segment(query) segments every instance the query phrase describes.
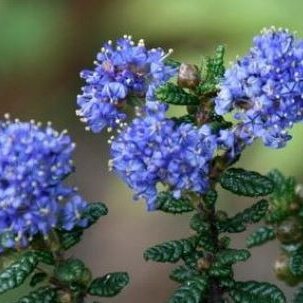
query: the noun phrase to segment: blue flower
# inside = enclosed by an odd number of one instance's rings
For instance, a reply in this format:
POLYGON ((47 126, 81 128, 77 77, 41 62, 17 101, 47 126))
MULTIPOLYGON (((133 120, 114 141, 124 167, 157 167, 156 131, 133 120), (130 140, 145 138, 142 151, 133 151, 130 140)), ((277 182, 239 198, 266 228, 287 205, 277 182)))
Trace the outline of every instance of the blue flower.
POLYGON ((101 131, 106 126, 111 128, 119 126, 122 121, 126 119, 126 115, 120 112, 121 108, 126 104, 128 98, 146 98, 150 100, 154 98, 153 92, 155 88, 175 75, 178 70, 165 63, 165 59, 170 52, 167 54, 160 48, 147 50, 142 39, 136 46, 129 35, 123 38, 117 40, 116 46, 110 41, 103 46, 101 50, 97 55, 96 67, 92 70, 83 70, 80 75, 86 82, 84 87, 82 87, 82 94, 78 96, 77 101, 78 106, 77 115, 82 117, 81 121, 87 123, 89 129, 96 133, 101 131))
POLYGON ((167 106, 155 101, 147 103, 144 117, 136 118, 129 127, 125 128, 121 134, 113 141, 111 148, 111 156, 110 167, 135 191, 135 197, 142 197, 146 199, 148 208, 150 210, 154 209, 158 191, 158 185, 161 184, 170 189, 177 198, 183 194, 188 192, 205 193, 209 187, 209 179, 208 175, 210 167, 211 161, 214 157, 217 147, 217 136, 212 134, 209 126, 205 125, 200 128, 198 128, 191 124, 185 124, 177 125, 171 120, 165 117, 167 106))
POLYGON ((10 248, 27 246, 34 236, 40 234, 46 237, 53 228, 57 226, 63 202, 68 201, 75 195, 75 189, 64 185, 63 181, 69 174, 73 172, 73 166, 71 157, 75 147, 70 138, 65 132, 60 133, 54 130, 50 124, 45 127, 32 122, 7 121, 0 122, 0 251, 10 248))
POLYGON ((303 41, 296 41, 293 35, 286 30, 282 29, 276 30, 273 28, 264 30, 259 36, 254 38, 254 43, 248 55, 238 60, 231 68, 227 70, 224 78, 220 86, 220 92, 215 101, 216 105, 216 112, 221 115, 231 111, 235 111, 235 118, 240 121, 236 128, 238 134, 243 141, 249 144, 256 138, 261 138, 265 145, 274 148, 279 148, 284 146, 291 137, 288 132, 295 122, 303 121, 303 67, 302 63, 303 57, 303 41))
POLYGON ((75 195, 77 196, 72 197, 72 199, 64 205, 61 211, 61 219, 62 223, 61 224, 64 229, 69 231, 73 229, 75 226, 86 227, 88 223, 87 219, 83 217, 83 213, 86 211, 87 207, 87 202, 83 200, 81 196, 75 195))

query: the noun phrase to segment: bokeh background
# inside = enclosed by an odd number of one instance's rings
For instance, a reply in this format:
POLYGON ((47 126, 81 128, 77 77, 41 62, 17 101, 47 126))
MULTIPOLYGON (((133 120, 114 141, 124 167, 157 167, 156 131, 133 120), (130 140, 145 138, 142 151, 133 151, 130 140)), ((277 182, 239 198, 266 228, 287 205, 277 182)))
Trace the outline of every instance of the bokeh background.
MULTIPOLYGON (((0 0, 0 115, 9 112, 15 117, 26 120, 35 119, 44 122, 52 120, 58 129, 69 129, 71 135, 78 146, 75 155, 76 173, 72 180, 89 201, 105 201, 111 212, 85 235, 84 241, 70 253, 83 258, 96 275, 111 271, 128 271, 131 276, 131 285, 119 296, 109 301, 117 303, 155 303, 166 302, 176 285, 167 278, 172 266, 144 262, 142 256, 144 248, 162 241, 180 238, 188 234, 188 218, 146 212, 144 203, 134 203, 129 189, 107 170, 108 155, 107 134, 94 135, 85 131, 75 114, 76 96, 80 92, 81 81, 78 76, 81 69, 90 68, 101 43, 109 39, 114 39, 126 33, 133 35, 135 39, 144 38, 148 45, 175 49, 174 58, 191 63, 199 63, 202 55, 210 54, 218 43, 227 45, 227 61, 245 53, 251 43, 251 38, 265 26, 282 26, 298 31, 298 36, 303 36, 303 1, 275 0, 256 0, 252 1, 234 0, 73 0, 31 1, 23 0, 0 0)), ((266 172, 273 167, 279 167, 284 173, 293 175, 303 182, 303 126, 297 126, 293 131, 294 138, 284 150, 269 150, 257 144, 246 151, 240 163, 247 168, 266 172)), ((270 265, 279 251, 274 243, 253 251, 253 256, 249 262, 236 268, 237 278, 275 281, 270 265)), ((253 201, 241 200, 231 195, 225 195, 220 201, 220 207, 233 214, 253 201)), ((13 292, 7 297, 0 296, 0 303, 15 301, 17 294, 13 292)), ((244 247, 244 237, 233 239, 236 247, 244 247)), ((293 291, 279 283, 289 296, 293 291)))

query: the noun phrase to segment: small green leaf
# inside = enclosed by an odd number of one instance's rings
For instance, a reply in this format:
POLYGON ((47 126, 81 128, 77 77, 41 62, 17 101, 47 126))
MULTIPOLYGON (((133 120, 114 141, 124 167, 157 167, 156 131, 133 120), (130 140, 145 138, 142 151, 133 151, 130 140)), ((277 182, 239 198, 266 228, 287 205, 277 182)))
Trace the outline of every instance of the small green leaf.
POLYGON ((128 285, 129 281, 129 277, 127 273, 121 272, 118 272, 114 273, 109 273, 102 277, 94 279, 89 287, 88 292, 90 295, 102 297, 111 297, 115 296, 121 292, 123 288, 124 288, 128 285))
POLYGON ((209 190, 203 197, 203 199, 207 207, 211 207, 212 206, 216 203, 218 196, 218 195, 217 191, 213 190, 209 190))
POLYGON ((83 216, 88 220, 88 226, 85 228, 89 228, 92 225, 96 223, 100 217, 105 216, 108 214, 108 209, 105 204, 104 204, 100 202, 96 202, 94 203, 90 203, 88 206, 88 207, 83 216))
POLYGON ((296 277, 303 277, 303 253, 302 249, 298 249, 290 258, 289 263, 289 269, 292 274, 296 277))
POLYGON ((246 302, 250 303, 286 303, 286 299, 282 291, 277 287, 271 284, 252 281, 246 282, 236 282, 234 290, 230 291, 230 295, 236 303, 242 303, 246 302))
POLYGON ((152 260, 158 262, 169 262, 174 263, 178 261, 182 258, 191 253, 195 248, 196 242, 196 238, 192 237, 191 238, 166 242, 152 247, 146 250, 144 254, 145 261, 152 260))
POLYGON ((32 277, 30 282, 30 286, 33 287, 34 287, 45 280, 47 278, 47 274, 44 272, 37 272, 39 273, 35 273, 32 277))
POLYGON ((230 168, 221 175, 220 179, 220 183, 223 188, 232 192, 239 195, 254 197, 263 196, 270 194, 273 190, 273 182, 268 178, 259 174, 260 173, 245 170, 237 168, 230 168))
POLYGON ((77 230, 79 231, 68 231, 60 230, 59 229, 58 234, 62 249, 64 250, 68 250, 69 249, 80 242, 83 231, 77 230))
POLYGON ((48 265, 54 265, 55 263, 55 259, 52 253, 47 251, 33 251, 37 257, 38 261, 48 265))
POLYGON ((218 222, 218 229, 222 232, 227 232, 234 233, 241 232, 245 230, 247 224, 257 223, 263 219, 266 214, 268 210, 268 202, 265 200, 260 200, 252 206, 237 214, 233 217, 229 218, 222 222, 218 222))
POLYGON ((211 277, 220 278, 225 278, 232 277, 233 273, 232 268, 229 266, 225 266, 219 263, 214 263, 213 265, 208 272, 211 277))
POLYGON ((63 263, 58 266, 55 270, 55 275, 58 280, 64 283, 68 283, 77 282, 81 281, 83 275, 85 271, 85 266, 84 264, 81 260, 77 259, 68 259, 63 263))
POLYGON ((223 265, 232 265, 236 263, 245 261, 250 258, 251 255, 249 251, 247 250, 227 249, 226 249, 219 252, 216 257, 217 262, 223 265))
POLYGON ((224 56, 225 50, 223 46, 219 45, 216 50, 214 55, 215 56, 206 58, 203 63, 204 67, 202 69, 203 74, 201 78, 205 80, 199 85, 198 90, 199 94, 206 97, 215 95, 218 89, 218 85, 220 80, 224 75, 225 70, 224 65, 224 56))
POLYGON ((196 213, 191 219, 190 223, 190 227, 200 235, 209 233, 210 229, 210 224, 204 219, 202 214, 200 213, 196 213))
POLYGON ((195 277, 197 277, 201 275, 198 271, 194 269, 189 266, 183 265, 181 265, 173 270, 170 275, 170 279, 171 279, 177 282, 182 283, 195 277))
POLYGON ((260 227, 247 238, 246 243, 248 248, 259 246, 271 240, 275 239, 276 235, 276 233, 274 228, 270 226, 265 226, 267 227, 260 227))
POLYGON ((33 272, 36 267, 38 263, 38 259, 35 253, 31 252, 26 252, 18 258, 18 260, 11 265, 0 273, 0 294, 1 294, 11 289, 13 289, 23 284, 26 278, 33 272))
POLYGON ((293 303, 302 303, 303 301, 303 287, 300 287, 296 292, 293 299, 293 303))
POLYGON ((156 207, 157 209, 167 213, 179 214, 193 211, 193 207, 190 202, 190 200, 186 198, 182 198, 178 199, 174 198, 172 194, 167 192, 161 192, 158 196, 156 202, 156 207))
POLYGON ((202 277, 197 277, 186 281, 181 287, 177 289, 173 296, 169 301, 169 303, 196 303, 205 302, 203 301, 202 301, 206 296, 208 289, 208 281, 206 277, 200 276, 202 277))
POLYGON ((163 102, 176 105, 188 106, 189 105, 197 105, 201 102, 200 101, 197 97, 193 95, 188 93, 180 87, 172 83, 168 82, 164 84, 157 88, 155 92, 157 99, 163 102))
POLYGON ((55 289, 48 287, 42 287, 44 288, 40 288, 32 292, 28 295, 22 298, 15 303, 52 303, 57 302, 56 297, 57 295, 55 289))

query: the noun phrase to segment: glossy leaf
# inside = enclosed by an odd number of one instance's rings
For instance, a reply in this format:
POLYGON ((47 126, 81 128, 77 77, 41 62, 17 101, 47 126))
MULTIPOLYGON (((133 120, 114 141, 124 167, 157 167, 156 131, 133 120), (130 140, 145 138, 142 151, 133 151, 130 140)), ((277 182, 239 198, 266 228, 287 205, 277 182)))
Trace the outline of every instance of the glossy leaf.
POLYGON ((96 279, 92 281, 91 285, 89 287, 88 292, 90 295, 102 297, 112 297, 117 295, 118 294, 128 285, 129 281, 129 277, 127 273, 121 272, 118 272, 114 273, 109 273, 102 277, 96 279))
POLYGON ((172 194, 167 192, 161 192, 158 196, 156 202, 156 207, 157 209, 167 213, 178 214, 189 212, 193 211, 193 207, 190 202, 188 198, 182 198, 178 199, 174 198, 172 194))
POLYGON ((196 239, 193 237, 187 239, 177 240, 166 242, 152 247, 146 250, 144 254, 145 261, 152 260, 158 262, 169 262, 174 263, 178 261, 185 256, 191 253, 195 248, 196 243, 196 239))
POLYGON ((275 239, 276 235, 275 229, 273 227, 269 226, 264 226, 266 227, 261 227, 259 228, 250 235, 246 240, 247 247, 252 248, 250 247, 259 246, 265 243, 274 239, 275 239))
POLYGON ((222 174, 220 179, 220 183, 223 188, 232 192, 238 195, 248 196, 253 197, 264 196, 270 194, 274 190, 273 182, 267 177, 260 174, 256 172, 248 171, 238 168, 231 168, 226 171, 222 174))

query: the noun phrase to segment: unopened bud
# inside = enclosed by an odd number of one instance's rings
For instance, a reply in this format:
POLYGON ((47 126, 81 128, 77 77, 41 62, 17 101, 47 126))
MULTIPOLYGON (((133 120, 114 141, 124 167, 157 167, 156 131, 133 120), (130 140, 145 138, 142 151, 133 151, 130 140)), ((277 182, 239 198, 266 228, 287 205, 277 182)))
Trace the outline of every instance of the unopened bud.
POLYGON ((189 88, 192 89, 196 87, 200 82, 201 78, 200 79, 200 74, 198 69, 197 66, 190 64, 182 63, 180 66, 179 70, 178 79, 178 85, 185 88, 189 88))

